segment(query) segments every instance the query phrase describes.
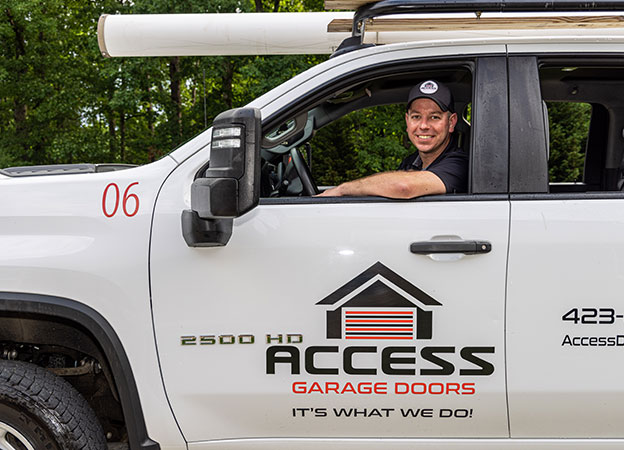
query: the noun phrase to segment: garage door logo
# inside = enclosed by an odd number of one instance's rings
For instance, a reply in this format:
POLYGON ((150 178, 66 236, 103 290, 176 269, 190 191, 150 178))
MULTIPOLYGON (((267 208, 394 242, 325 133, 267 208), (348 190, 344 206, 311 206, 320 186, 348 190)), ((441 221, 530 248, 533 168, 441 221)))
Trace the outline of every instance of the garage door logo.
POLYGON ((398 340, 431 339, 433 335, 433 307, 442 306, 439 302, 378 261, 369 268, 316 304, 319 305, 331 305, 333 309, 327 310, 327 339, 365 340, 398 340))

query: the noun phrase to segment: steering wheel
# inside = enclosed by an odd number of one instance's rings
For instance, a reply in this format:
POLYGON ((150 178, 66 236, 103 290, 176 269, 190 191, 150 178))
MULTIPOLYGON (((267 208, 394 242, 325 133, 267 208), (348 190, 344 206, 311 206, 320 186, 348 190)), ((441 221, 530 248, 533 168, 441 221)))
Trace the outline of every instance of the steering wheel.
POLYGON ((304 195, 308 196, 312 196, 320 193, 319 189, 314 181, 312 174, 308 166, 301 153, 297 148, 290 149, 290 156, 292 160, 293 164, 302 183, 304 195))

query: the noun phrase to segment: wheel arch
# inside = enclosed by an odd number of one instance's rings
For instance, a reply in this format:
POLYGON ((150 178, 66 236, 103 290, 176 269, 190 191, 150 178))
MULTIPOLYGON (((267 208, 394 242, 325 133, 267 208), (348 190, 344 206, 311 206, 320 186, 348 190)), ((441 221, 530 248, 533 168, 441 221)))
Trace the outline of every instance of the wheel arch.
POLYGON ((0 340, 35 341, 45 337, 47 344, 61 345, 84 353, 97 359, 111 375, 113 387, 118 393, 125 420, 131 449, 159 450, 160 446, 148 437, 147 430, 136 383, 128 358, 121 342, 115 331, 105 318, 87 305, 67 298, 38 294, 6 292, 0 292, 0 340), (38 326, 23 326, 25 321, 38 326))

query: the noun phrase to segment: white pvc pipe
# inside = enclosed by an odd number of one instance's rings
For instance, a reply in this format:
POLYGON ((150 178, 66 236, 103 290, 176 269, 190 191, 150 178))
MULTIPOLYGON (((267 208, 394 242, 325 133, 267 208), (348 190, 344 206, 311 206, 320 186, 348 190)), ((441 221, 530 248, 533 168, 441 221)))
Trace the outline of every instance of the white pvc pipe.
POLYGON ((352 19, 353 12, 310 12, 306 13, 251 13, 229 14, 173 14, 151 15, 101 15, 98 27, 98 41, 103 56, 177 56, 244 55, 331 54, 349 33, 327 33, 327 26, 333 19, 342 18, 352 19))

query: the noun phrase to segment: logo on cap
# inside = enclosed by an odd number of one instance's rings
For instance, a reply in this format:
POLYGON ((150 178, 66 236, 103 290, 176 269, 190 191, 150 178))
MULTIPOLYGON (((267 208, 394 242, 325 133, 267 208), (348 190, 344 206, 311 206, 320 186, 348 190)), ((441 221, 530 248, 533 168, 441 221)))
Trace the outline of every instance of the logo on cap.
POLYGON ((438 86, 436 82, 429 80, 431 81, 426 81, 422 83, 420 87, 420 91, 424 94, 430 95, 436 93, 438 89, 438 86))

